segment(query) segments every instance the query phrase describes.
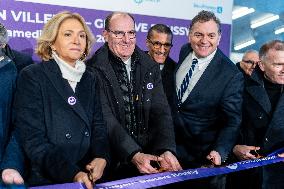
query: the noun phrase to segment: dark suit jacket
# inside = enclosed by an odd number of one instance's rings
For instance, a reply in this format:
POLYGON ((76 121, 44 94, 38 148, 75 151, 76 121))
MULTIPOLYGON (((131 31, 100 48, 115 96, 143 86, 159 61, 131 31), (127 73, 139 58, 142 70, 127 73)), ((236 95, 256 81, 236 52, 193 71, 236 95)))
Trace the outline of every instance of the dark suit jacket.
MULTIPOLYGON (((262 155, 266 155, 279 148, 284 147, 284 97, 283 92, 281 95, 274 111, 275 112, 271 112, 271 105, 270 100, 264 87, 263 77, 263 73, 259 69, 255 69, 250 78, 246 78, 244 96, 243 115, 243 119, 241 136, 241 140, 242 144, 250 145, 259 146, 261 147, 260 152, 262 155)), ((264 188, 284 188, 284 167, 283 162, 271 165, 265 166, 263 170, 263 180, 264 188)))
POLYGON ((31 65, 23 69, 19 77, 15 100, 15 124, 21 137, 21 142, 28 157, 31 162, 31 174, 27 181, 32 185, 39 185, 68 182, 72 182, 75 175, 80 171, 84 170, 86 164, 95 158, 99 157, 107 159, 108 153, 107 131, 102 117, 102 113, 96 79, 92 73, 85 71, 79 83, 77 83, 76 92, 74 93, 67 80, 63 79, 59 68, 55 60, 49 61, 31 65), (72 104, 75 97, 76 103, 72 104), (73 100, 69 98, 74 96, 73 100))
MULTIPOLYGON (((217 151, 221 155, 222 161, 225 161, 235 142, 241 121, 241 110, 243 86, 243 75, 231 61, 217 48, 217 52, 188 97, 180 107, 177 106, 177 98, 176 91, 174 91, 174 99, 170 101, 173 110, 177 144, 177 153, 179 158, 186 168, 189 163, 197 164, 193 166, 199 166, 204 163, 204 161, 209 152, 213 150, 217 151)), ((187 44, 182 47, 179 58, 179 62, 177 65, 177 70, 186 57, 192 50, 190 44, 187 44)))

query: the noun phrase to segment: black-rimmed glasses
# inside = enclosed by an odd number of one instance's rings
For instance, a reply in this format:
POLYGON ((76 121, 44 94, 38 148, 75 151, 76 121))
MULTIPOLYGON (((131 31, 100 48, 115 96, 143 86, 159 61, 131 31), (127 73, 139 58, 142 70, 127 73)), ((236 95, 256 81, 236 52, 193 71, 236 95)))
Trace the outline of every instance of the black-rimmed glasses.
POLYGON ((170 43, 162 43, 158 41, 152 41, 148 38, 147 40, 152 44, 155 49, 158 49, 162 47, 163 45, 164 47, 164 48, 168 49, 172 47, 173 45, 170 43))
POLYGON ((127 34, 130 39, 134 39, 136 36, 136 32, 137 31, 133 30, 127 32, 121 31, 113 31, 109 29, 106 31, 113 33, 114 35, 117 39, 121 39, 127 34))
POLYGON ((244 62, 248 64, 255 65, 259 63, 261 61, 255 61, 257 62, 250 60, 241 60, 244 62))

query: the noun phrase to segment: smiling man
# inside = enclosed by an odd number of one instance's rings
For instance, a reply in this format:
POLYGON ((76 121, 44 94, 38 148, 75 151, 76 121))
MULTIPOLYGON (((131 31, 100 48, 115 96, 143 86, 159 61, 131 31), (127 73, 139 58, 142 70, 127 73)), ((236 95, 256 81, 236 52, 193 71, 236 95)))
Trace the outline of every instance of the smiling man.
MULTIPOLYGON (((194 168, 209 164, 220 165, 227 160, 228 155, 232 149, 236 139, 241 120, 241 113, 243 77, 242 73, 238 71, 237 67, 217 48, 221 37, 221 29, 220 22, 212 12, 205 11, 201 11, 193 19, 190 26, 189 43, 185 44, 181 49, 175 77, 175 90, 173 91, 173 99, 169 101, 172 109, 176 134, 177 154, 181 164, 185 168, 194 168)), ((178 188, 225 188, 225 176, 218 176, 184 182, 178 188)))
POLYGON ((236 64, 240 71, 249 76, 251 75, 253 71, 256 67, 257 65, 260 61, 258 51, 254 50, 249 50, 245 52, 241 61, 237 63, 236 64))
POLYGON ((172 120, 169 107, 163 90, 159 67, 149 56, 136 45, 136 35, 134 18, 128 13, 115 12, 107 16, 105 23, 105 29, 103 33, 106 42, 95 54, 88 62, 89 67, 95 72, 101 82, 102 92, 101 98, 104 116, 107 124, 111 145, 112 155, 112 164, 114 168, 111 172, 114 179, 129 177, 141 174, 159 173, 158 167, 156 167, 150 162, 156 162, 163 170, 172 171, 180 170, 181 168, 174 154, 176 150, 172 120))
POLYGON ((175 69, 176 63, 174 60, 169 57, 169 55, 172 45, 173 34, 169 27, 163 24, 156 24, 150 28, 147 35, 146 44, 148 49, 148 53, 153 60, 159 64, 161 72, 161 74, 164 90, 168 98, 169 98, 169 94, 175 89, 171 87, 169 87, 173 85, 169 85, 173 82, 173 73, 175 69))

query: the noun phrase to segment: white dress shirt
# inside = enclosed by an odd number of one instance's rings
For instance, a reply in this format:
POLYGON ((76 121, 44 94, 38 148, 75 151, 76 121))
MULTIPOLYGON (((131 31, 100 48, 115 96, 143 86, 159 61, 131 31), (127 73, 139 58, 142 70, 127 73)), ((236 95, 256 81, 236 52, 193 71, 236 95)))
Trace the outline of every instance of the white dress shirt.
POLYGON ((192 61, 194 58, 198 60, 198 62, 192 74, 192 76, 189 82, 189 84, 182 98, 182 102, 184 102, 187 98, 200 78, 207 67, 213 58, 215 54, 217 49, 215 51, 208 56, 204 58, 197 58, 195 53, 194 51, 187 56, 184 60, 179 68, 176 73, 176 92, 178 92, 185 77, 191 67, 192 63, 192 61))

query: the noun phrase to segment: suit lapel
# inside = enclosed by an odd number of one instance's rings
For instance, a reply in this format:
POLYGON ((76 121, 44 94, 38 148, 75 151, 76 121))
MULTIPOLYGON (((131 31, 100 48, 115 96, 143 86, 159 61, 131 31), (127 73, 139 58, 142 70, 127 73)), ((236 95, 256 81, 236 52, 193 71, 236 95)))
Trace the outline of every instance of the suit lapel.
POLYGON ((266 90, 265 91, 263 80, 260 78, 262 77, 259 72, 255 71, 250 78, 246 81, 245 88, 246 90, 252 97, 263 109, 268 115, 271 110, 271 104, 268 96, 266 90))
MULTIPOLYGON (((278 128, 282 127, 282 126, 281 122, 282 124, 284 121, 283 117, 284 109, 284 96, 282 92, 282 95, 281 95, 277 104, 274 112, 269 125, 266 133, 266 136, 269 136, 271 132, 272 132, 272 128, 276 127, 278 128)), ((274 129, 273 130, 277 130, 276 128, 274 129)), ((280 140, 282 140, 281 138, 280 140)))
POLYGON ((256 102, 260 103, 259 104, 268 115, 271 109, 271 104, 268 96, 264 88, 265 87, 259 86, 249 86, 247 87, 246 88, 247 92, 253 97, 251 98, 254 98, 256 102))
MULTIPOLYGON (((53 61, 45 62, 43 64, 44 72, 47 76, 56 90, 60 95, 65 102, 69 105, 69 107, 73 109, 87 125, 90 125, 90 122, 86 114, 86 112, 81 105, 78 96, 74 93, 67 80, 63 79, 60 70, 55 61, 51 60, 53 61)), ((86 86, 82 86, 82 88, 88 87, 86 86)), ((87 89, 83 92, 85 92, 88 91, 87 89)))
POLYGON ((217 75, 220 70, 219 67, 218 62, 220 61, 220 57, 218 55, 218 49, 215 55, 201 76, 198 81, 193 88, 185 102, 190 98, 199 93, 199 91, 206 90, 207 86, 214 81, 215 76, 217 75))
MULTIPOLYGON (((217 51, 215 55, 201 76, 196 84, 183 104, 186 104, 189 100, 189 99, 193 97, 199 93, 199 91, 204 91, 211 82, 213 81, 217 73, 218 75, 219 69, 220 71, 219 67, 218 62, 220 62, 219 49, 217 49, 217 51)), ((189 49, 188 54, 193 51, 192 50, 190 47, 190 51, 189 49)), ((187 56, 183 56, 184 59, 187 56)))

